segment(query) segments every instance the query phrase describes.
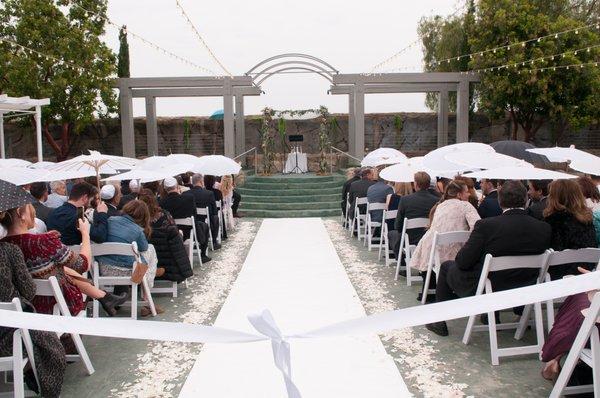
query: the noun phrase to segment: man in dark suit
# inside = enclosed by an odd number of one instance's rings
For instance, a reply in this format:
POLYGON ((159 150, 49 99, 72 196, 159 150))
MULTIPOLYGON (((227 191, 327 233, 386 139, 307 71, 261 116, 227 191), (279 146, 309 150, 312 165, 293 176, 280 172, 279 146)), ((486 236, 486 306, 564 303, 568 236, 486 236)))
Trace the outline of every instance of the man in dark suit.
POLYGON ((128 184, 128 193, 123 195, 119 203, 118 208, 120 210, 126 204, 132 200, 137 199, 138 195, 139 195, 140 187, 138 180, 131 180, 128 184))
POLYGON ((484 197, 480 204, 478 208, 478 212, 481 218, 495 217, 503 213, 498 201, 498 188, 501 181, 490 179, 483 179, 481 182, 481 189, 484 197))
MULTIPOLYGON (((439 201, 439 197, 430 190, 431 178, 426 172, 417 172, 414 176, 415 193, 402 197, 399 204, 397 216, 394 224, 395 229, 388 232, 388 238, 390 246, 397 258, 401 239, 401 234, 403 227, 405 218, 411 219, 418 218, 428 218, 432 207, 439 201)), ((407 231, 411 243, 416 245, 425 233, 425 229, 412 229, 407 231)))
MULTIPOLYGON (((196 217, 196 205, 193 196, 180 194, 179 189, 178 182, 174 177, 170 177, 163 180, 163 185, 167 194, 165 198, 160 203, 161 208, 168 211, 174 219, 181 219, 188 218, 192 216, 196 217)), ((198 240, 200 244, 202 262, 205 263, 212 260, 206 254, 208 243, 208 226, 203 222, 196 220, 195 223, 198 240)), ((184 241, 190 238, 191 227, 179 227, 183 233, 184 241)))
POLYGON ((120 185, 107 184, 102 187, 100 193, 101 198, 107 205, 108 210, 107 213, 108 217, 117 216, 122 215, 118 208, 120 201, 122 197, 120 187, 120 185))
MULTIPOLYGON (((538 220, 528 215, 524 208, 527 196, 527 191, 524 185, 518 181, 506 181, 499 191, 500 205, 503 211, 502 215, 477 221, 468 241, 458 253, 454 261, 446 261, 441 266, 436 289, 436 301, 440 302, 474 295, 480 278, 485 256, 490 253, 493 257, 508 256, 533 255, 541 254, 551 246, 551 227, 547 223, 538 220)), ((538 269, 517 269, 494 272, 489 275, 494 291, 506 290, 534 284, 539 273, 538 269)), ((445 321, 426 325, 429 330, 444 337, 449 334, 445 321)))
MULTIPOLYGON (((219 223, 215 197, 213 192, 204 188, 204 178, 202 174, 194 174, 191 179, 192 186, 189 191, 181 194, 191 196, 194 198, 196 208, 208 208, 209 215, 209 219, 213 242, 213 246, 215 250, 219 249, 221 245, 217 243, 217 238, 219 223)), ((197 216, 200 221, 205 221, 206 217, 204 216, 197 216)))
MULTIPOLYGON (((373 169, 369 168, 361 169, 360 180, 355 181, 350 185, 349 192, 349 200, 351 205, 349 210, 351 220, 354 216, 354 211, 355 203, 357 198, 366 198, 367 194, 368 188, 376 183, 376 177, 373 169)), ((362 215, 366 212, 366 205, 360 205, 359 208, 362 215)))
POLYGON ((527 209, 528 214, 535 218, 539 220, 544 220, 543 212, 546 207, 547 202, 548 190, 549 184, 553 181, 549 180, 529 180, 528 183, 528 193, 530 201, 529 206, 527 209))
POLYGON ((348 195, 351 184, 356 181, 360 180, 361 168, 353 168, 350 172, 352 173, 352 177, 347 180, 343 185, 342 190, 342 195, 341 206, 344 217, 346 216, 346 209, 348 201, 348 195))
POLYGON ((48 185, 44 182, 36 182, 32 183, 29 190, 31 194, 36 200, 32 205, 35 209, 36 213, 36 217, 46 223, 48 217, 53 209, 48 207, 43 204, 48 198, 48 185))

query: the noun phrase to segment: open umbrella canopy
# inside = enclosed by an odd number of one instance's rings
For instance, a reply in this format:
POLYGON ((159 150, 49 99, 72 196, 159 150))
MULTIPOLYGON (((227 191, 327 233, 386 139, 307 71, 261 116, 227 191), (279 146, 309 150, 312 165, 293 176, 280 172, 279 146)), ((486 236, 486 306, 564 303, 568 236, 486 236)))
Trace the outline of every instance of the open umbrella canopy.
POLYGON ((450 153, 445 156, 445 159, 457 164, 459 164, 470 168, 483 169, 489 169, 501 167, 509 167, 513 166, 518 167, 533 167, 533 165, 520 159, 494 152, 479 152, 474 151, 472 152, 456 152, 450 153))
POLYGON ((545 165, 549 162, 546 157, 527 151, 529 149, 535 149, 535 146, 527 142, 515 140, 506 140, 502 141, 498 141, 490 144, 491 147, 498 153, 514 157, 536 165, 545 165))
POLYGON ((32 163, 26 160, 14 158, 10 158, 8 159, 0 159, 0 167, 26 167, 30 165, 32 163))
POLYGON ((27 192, 21 188, 11 183, 4 180, 0 180, 0 211, 5 211, 23 206, 29 203, 34 203, 35 199, 27 192))
POLYGON ((414 157, 416 158, 411 158, 401 163, 395 164, 391 166, 387 167, 380 172, 379 176, 384 180, 394 182, 414 182, 414 173, 421 171, 427 171, 423 166, 422 157, 414 157))
POLYGON ((423 159, 423 166, 432 172, 433 176, 452 178, 455 174, 476 169, 478 169, 453 162, 447 159, 446 156, 453 153, 479 152, 488 153, 494 153, 494 150, 489 145, 478 143, 466 142, 468 143, 460 143, 442 147, 428 153, 423 159))
POLYGON ((138 180, 142 183, 145 183, 164 180, 165 178, 172 177, 182 173, 170 172, 166 168, 158 171, 147 170, 143 169, 134 169, 127 172, 115 175, 110 176, 106 178, 102 179, 102 181, 115 181, 134 180, 138 180))
POLYGON ((41 161, 29 165, 28 168, 37 169, 46 169, 56 164, 55 162, 47 161, 41 161))
POLYGON ((213 113, 210 117, 211 120, 223 120, 224 118, 224 111, 225 110, 221 109, 213 112, 213 113))
POLYGON ((406 155, 405 155, 400 151, 393 148, 379 148, 367 154, 361 162, 361 166, 366 167, 374 167, 387 164, 396 164, 407 159, 406 155))
POLYGON ((96 175, 103 174, 115 174, 122 170, 130 170, 139 162, 137 159, 103 154, 97 151, 90 150, 90 155, 81 155, 69 160, 64 161, 47 167, 48 170, 55 171, 80 171, 93 170, 96 175))
POLYGON ((572 161, 569 165, 570 168, 576 171, 590 175, 596 176, 600 176, 600 158, 595 158, 597 159, 577 160, 572 161))
POLYGON ((596 156, 581 150, 577 149, 572 145, 569 147, 562 147, 540 148, 529 149, 526 151, 530 152, 545 156, 549 161, 554 162, 562 162, 582 160, 583 161, 592 161, 597 158, 596 156))
POLYGON ((38 169, 32 169, 24 167, 2 167, 0 170, 0 178, 5 181, 9 182, 15 185, 20 186, 37 182, 46 181, 46 179, 50 173, 48 170, 38 169))
POLYGON ((512 180, 546 180, 569 179, 577 178, 577 176, 565 173, 533 167, 503 167, 480 171, 462 174, 466 177, 478 179, 489 179, 512 180))
POLYGON ((232 159, 221 155, 208 155, 200 157, 200 163, 195 168, 194 172, 201 173, 207 175, 221 176, 233 174, 234 175, 239 174, 242 166, 232 159))

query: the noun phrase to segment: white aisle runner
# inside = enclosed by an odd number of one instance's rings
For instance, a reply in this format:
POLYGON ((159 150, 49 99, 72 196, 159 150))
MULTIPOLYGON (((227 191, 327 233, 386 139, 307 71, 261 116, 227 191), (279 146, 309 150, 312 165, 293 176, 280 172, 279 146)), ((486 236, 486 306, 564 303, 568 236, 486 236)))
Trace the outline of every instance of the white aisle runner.
MULTIPOLYGON (((345 272, 321 219, 309 218, 305 219, 268 219, 264 220, 241 271, 213 326, 243 331, 255 332, 247 319, 247 315, 269 309, 283 334, 298 333, 339 321, 365 316, 365 312, 345 272)), ((379 338, 374 337, 319 339, 307 341, 291 340, 292 377, 303 398, 322 397, 402 397, 410 395, 392 358, 387 355, 379 338)), ((181 392, 179 397, 272 397, 280 398, 287 396, 282 376, 274 365, 270 341, 257 343, 224 345, 205 344, 181 392)))

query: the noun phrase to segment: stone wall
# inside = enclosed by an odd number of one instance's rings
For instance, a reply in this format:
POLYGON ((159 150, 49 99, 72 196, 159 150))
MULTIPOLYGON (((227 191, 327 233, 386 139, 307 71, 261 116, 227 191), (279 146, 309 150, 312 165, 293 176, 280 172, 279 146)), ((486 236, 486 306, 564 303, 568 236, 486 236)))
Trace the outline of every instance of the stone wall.
MULTIPOLYGON (((437 115, 433 113, 399 113, 395 114, 368 114, 365 118, 365 151, 383 146, 397 148, 410 155, 420 155, 435 148, 437 141, 437 115), (396 126, 397 117, 402 119, 402 129, 398 130, 396 126)), ((223 152, 223 121, 194 117, 158 118, 158 139, 159 155, 173 153, 218 154, 223 152), (190 133, 187 138, 184 126, 187 120, 190 133)), ((113 154, 122 154, 122 149, 119 119, 110 119, 96 122, 82 131, 76 138, 71 154, 75 156, 90 148, 113 154)), ((7 156, 30 159, 35 158, 36 152, 34 133, 30 123, 5 123, 7 156)), ((492 122, 484 115, 476 114, 470 117, 471 140, 488 143, 510 138, 511 125, 508 120, 492 122)), ((287 121, 287 135, 304 135, 303 150, 308 153, 316 153, 318 149, 318 135, 319 123, 317 119, 287 121)), ((579 131, 567 132, 558 144, 567 145, 574 144, 581 149, 600 150, 600 127, 594 126, 579 131)), ((343 114, 335 115, 339 128, 332 137, 333 145, 343 151, 348 150, 348 116, 343 114)), ((246 121, 246 148, 260 147, 259 129, 260 121, 257 116, 247 116, 246 121)), ((142 157, 149 155, 146 148, 146 131, 144 118, 136 118, 134 122, 136 147, 137 156, 142 157)), ((536 138, 538 146, 547 146, 556 144, 549 127, 543 126, 536 138)), ((454 143, 456 120, 454 115, 449 116, 449 144, 454 143)), ((46 160, 54 160, 54 153, 44 139, 44 152, 46 160)), ((283 146, 278 135, 275 140, 277 149, 280 153, 283 146)), ((52 132, 55 137, 59 138, 59 126, 53 126, 52 132)))

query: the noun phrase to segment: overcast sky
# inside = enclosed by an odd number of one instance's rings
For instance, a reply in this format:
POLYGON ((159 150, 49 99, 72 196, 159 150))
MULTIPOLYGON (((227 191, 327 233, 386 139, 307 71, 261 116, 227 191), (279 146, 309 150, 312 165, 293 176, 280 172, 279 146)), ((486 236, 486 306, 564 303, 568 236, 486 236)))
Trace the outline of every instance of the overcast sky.
MULTIPOLYGON (((390 56, 417 38, 417 25, 421 17, 436 14, 447 15, 462 7, 462 0, 374 0, 368 1, 344 0, 257 0, 253 1, 231 0, 208 1, 179 0, 214 53, 234 75, 242 75, 263 59, 280 53, 299 52, 322 58, 343 73, 370 72, 372 67, 390 56)), ((209 69, 222 73, 198 40, 179 11, 174 0, 110 0, 108 14, 111 20, 173 52, 209 69)), ((333 112, 348 112, 347 97, 326 95, 330 83, 318 75, 307 74, 274 75, 261 86, 266 93, 259 97, 247 97, 245 101, 245 114, 257 114, 265 105, 279 110, 315 108, 323 104, 333 112)), ((131 77, 177 76, 199 76, 207 73, 182 63, 155 50, 129 35, 131 77)), ((158 116, 206 116, 223 107, 221 98, 178 98, 157 100, 158 116)), ((423 94, 388 94, 366 96, 366 112, 411 112, 426 111, 423 94)), ((409 66, 421 70, 421 48, 415 45, 381 71, 409 66)), ((113 50, 118 51, 118 31, 108 25, 106 40, 113 50)), ((143 99, 135 99, 133 112, 138 116, 145 114, 143 99)))

